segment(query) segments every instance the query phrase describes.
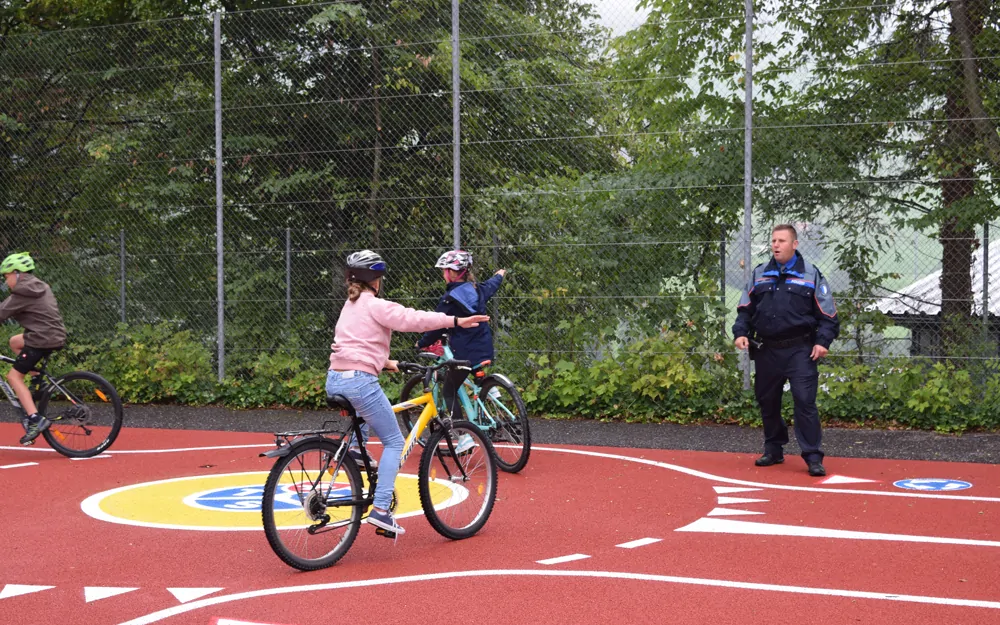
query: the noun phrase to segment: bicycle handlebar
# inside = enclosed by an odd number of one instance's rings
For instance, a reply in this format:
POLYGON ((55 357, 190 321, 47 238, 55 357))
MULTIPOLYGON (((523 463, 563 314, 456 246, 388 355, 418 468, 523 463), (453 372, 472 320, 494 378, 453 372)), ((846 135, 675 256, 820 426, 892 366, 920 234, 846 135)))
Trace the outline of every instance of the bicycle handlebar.
POLYGON ((0 362, 3 362, 12 364, 16 362, 17 361, 13 358, 9 357, 5 355, 0 354, 0 362))
POLYGON ((445 367, 449 368, 453 367, 458 368, 463 367, 471 369, 471 362, 467 360, 461 360, 453 359, 434 365, 422 365, 417 363, 401 361, 397 363, 397 368, 402 372, 428 373, 445 367))

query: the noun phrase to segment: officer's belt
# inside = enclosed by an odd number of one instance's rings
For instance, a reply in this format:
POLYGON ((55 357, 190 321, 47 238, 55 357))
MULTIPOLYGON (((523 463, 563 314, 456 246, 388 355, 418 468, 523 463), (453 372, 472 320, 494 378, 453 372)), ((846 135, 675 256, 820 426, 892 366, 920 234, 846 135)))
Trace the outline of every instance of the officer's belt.
POLYGON ((814 339, 812 334, 809 334, 781 340, 775 340, 763 339, 761 342, 763 347, 774 348, 784 348, 806 344, 812 344, 814 339))

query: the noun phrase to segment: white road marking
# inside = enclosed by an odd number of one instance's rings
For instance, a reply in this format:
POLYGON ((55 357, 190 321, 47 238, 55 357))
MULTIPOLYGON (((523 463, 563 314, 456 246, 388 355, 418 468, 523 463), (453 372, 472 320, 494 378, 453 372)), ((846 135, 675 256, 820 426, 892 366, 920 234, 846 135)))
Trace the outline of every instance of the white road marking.
POLYGON ((724 486, 714 486, 713 488, 717 494, 730 494, 744 492, 749 492, 763 490, 759 488, 726 487, 724 486))
POLYGON ((497 576, 507 577, 522 576, 615 579, 669 583, 709 587, 767 591, 794 594, 902 602, 909 603, 981 608, 1000 610, 1000 601, 993 601, 871 592, 829 588, 794 586, 716 579, 683 577, 637 573, 602 571, 524 569, 520 570, 494 570, 462 571, 373 579, 263 589, 204 599, 159 611, 118 624, 121 625, 148 625, 179 615, 211 606, 262 597, 297 593, 391 585, 400 583, 497 576))
POLYGON ((36 462, 26 462, 28 463, 23 463, 7 465, 0 466, 0 469, 9 469, 22 467, 35 466, 39 464, 36 462))
POLYGON ((547 565, 552 565, 587 559, 591 557, 591 556, 583 554, 574 554, 570 555, 557 557, 537 561, 538 564, 547 565))
POLYGON ((662 541, 664 539, 654 538, 644 538, 616 545, 617 547, 629 549, 635 548, 652 544, 662 541))
POLYGON ((28 585, 10 584, 6 584, 0 592, 0 599, 8 598, 42 591, 54 588, 54 586, 28 585))
POLYGON ((112 455, 140 454, 170 453, 196 451, 261 448, 271 448, 275 447, 273 443, 267 444, 257 444, 227 445, 196 447, 161 449, 120 450, 113 450, 106 452, 112 455))
POLYGON ((826 485, 831 485, 853 483, 877 483, 879 480, 868 479, 864 478, 857 478, 839 475, 833 475, 819 482, 820 483, 826 485))
POLYGON ((763 515, 763 512, 751 511, 727 508, 719 508, 717 507, 706 514, 709 516, 728 516, 751 515, 763 515))
POLYGON ((34 446, 0 446, 0 450, 19 451, 49 452, 55 452, 55 450, 48 448, 42 448, 34 446))
POLYGON ((108 587, 84 587, 85 602, 88 603, 138 590, 138 588, 108 587))
POLYGON ((722 505, 752 503, 760 503, 767 502, 770 500, 762 499, 757 499, 733 497, 728 497, 720 496, 718 499, 718 504, 722 505))
POLYGON ((171 593, 180 603, 187 603, 194 600, 223 590, 223 588, 167 588, 167 591, 171 593))
POLYGON ((801 537, 912 542, 979 546, 1000 547, 1000 542, 994 541, 941 537, 868 532, 797 526, 722 519, 702 518, 688 525, 674 530, 681 532, 697 532, 776 536, 794 536, 801 537))
POLYGON ((703 479, 758 488, 807 492, 818 492, 836 494, 855 494, 869 496, 902 497, 947 500, 974 501, 1000 503, 1000 497, 968 496, 949 494, 935 494, 923 492, 905 492, 847 489, 836 489, 764 483, 718 476, 687 467, 648 459, 600 452, 539 446, 533 447, 533 451, 547 451, 633 462, 663 468, 703 479))
POLYGON ((112 456, 107 453, 85 458, 70 458, 71 461, 80 461, 91 460, 101 458, 109 458, 112 456))

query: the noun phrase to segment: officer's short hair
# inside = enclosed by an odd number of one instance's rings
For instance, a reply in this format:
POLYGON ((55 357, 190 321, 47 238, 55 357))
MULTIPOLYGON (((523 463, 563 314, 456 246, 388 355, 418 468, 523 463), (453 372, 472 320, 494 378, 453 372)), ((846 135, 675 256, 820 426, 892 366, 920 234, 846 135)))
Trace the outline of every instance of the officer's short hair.
POLYGON ((793 240, 797 240, 797 232, 793 225, 789 224, 780 224, 775 226, 772 230, 772 234, 777 231, 781 230, 785 230, 791 232, 793 240))

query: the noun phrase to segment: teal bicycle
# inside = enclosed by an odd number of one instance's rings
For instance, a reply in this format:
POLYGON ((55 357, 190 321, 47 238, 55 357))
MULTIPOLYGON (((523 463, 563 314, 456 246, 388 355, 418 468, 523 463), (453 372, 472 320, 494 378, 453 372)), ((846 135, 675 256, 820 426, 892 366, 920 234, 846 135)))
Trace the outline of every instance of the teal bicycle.
MULTIPOLYGON (((472 367, 472 373, 458 390, 458 401, 468 420, 479 428, 493 442, 498 467, 505 472, 517 473, 527 465, 531 449, 530 427, 525 405, 514 383, 504 375, 484 371, 491 361, 486 361, 472 367)), ((400 404, 423 394, 424 376, 414 375, 405 382, 400 395, 400 404)), ((442 415, 446 412, 441 376, 435 376, 430 389, 442 415)), ((400 412, 400 419, 407 434, 412 430, 420 414, 419 408, 400 412)), ((440 363, 450 361, 454 357, 445 337, 442 341, 444 354, 421 353, 420 358, 435 359, 440 363)))

